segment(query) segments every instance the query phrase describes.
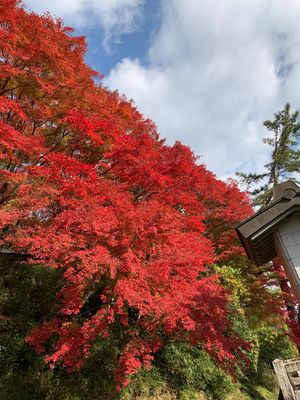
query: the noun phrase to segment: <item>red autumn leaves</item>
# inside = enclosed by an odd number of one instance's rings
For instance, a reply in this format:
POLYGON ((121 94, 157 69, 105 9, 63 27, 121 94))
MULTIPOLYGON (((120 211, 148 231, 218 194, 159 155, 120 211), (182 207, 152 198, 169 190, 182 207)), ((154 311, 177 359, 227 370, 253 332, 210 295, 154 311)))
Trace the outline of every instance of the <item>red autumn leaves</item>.
POLYGON ((100 338, 108 342, 118 339, 120 353, 115 377, 120 386, 126 385, 131 374, 136 373, 142 366, 149 367, 156 351, 171 340, 183 340, 202 345, 229 371, 243 356, 243 349, 249 346, 233 332, 229 316, 228 295, 210 269, 211 263, 240 254, 241 250, 233 232, 233 226, 251 212, 247 199, 233 184, 225 184, 199 164, 188 148, 179 143, 169 147, 160 139, 153 124, 143 118, 129 102, 93 82, 95 73, 84 64, 84 40, 71 37, 59 21, 25 12, 17 1, 1 1, 0 12, 0 157, 1 166, 0 179, 0 222, 3 230, 1 242, 2 247, 28 253, 33 263, 63 270, 64 286, 57 295, 61 305, 56 318, 33 330, 27 340, 41 353, 50 337, 54 343, 50 354, 45 354, 45 360, 52 366, 60 362, 71 371, 81 366, 95 341, 100 338), (97 308, 84 312, 91 296, 98 297, 97 308))

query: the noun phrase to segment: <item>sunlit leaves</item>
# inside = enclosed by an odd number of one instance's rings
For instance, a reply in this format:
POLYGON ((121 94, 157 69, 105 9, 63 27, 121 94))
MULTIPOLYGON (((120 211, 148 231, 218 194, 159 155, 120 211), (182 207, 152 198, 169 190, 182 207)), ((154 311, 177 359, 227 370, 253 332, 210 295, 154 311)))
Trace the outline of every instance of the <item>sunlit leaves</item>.
POLYGON ((141 366, 150 367, 154 354, 168 342, 177 340, 201 343, 216 361, 233 373, 235 363, 244 362, 243 350, 250 346, 232 331, 228 294, 210 268, 214 262, 242 253, 232 227, 251 212, 246 196, 239 191, 234 183, 227 184, 219 180, 202 165, 197 164, 195 157, 187 147, 179 143, 168 146, 160 139, 152 122, 143 118, 130 102, 94 83, 95 74, 83 61, 85 46, 83 39, 70 36, 60 21, 27 13, 12 1, 6 1, 5 33, 0 42, 2 53, 0 60, 0 115, 1 185, 0 190, 2 246, 29 254, 33 263, 63 270, 64 285, 57 295, 61 304, 57 318, 33 329, 27 340, 40 352, 48 351, 44 358, 51 367, 61 363, 69 372, 82 366, 95 340, 100 337, 119 346, 119 363, 116 367, 116 381, 120 387, 126 385, 131 377, 141 366), (93 307, 89 306, 91 297, 98 299, 93 307))

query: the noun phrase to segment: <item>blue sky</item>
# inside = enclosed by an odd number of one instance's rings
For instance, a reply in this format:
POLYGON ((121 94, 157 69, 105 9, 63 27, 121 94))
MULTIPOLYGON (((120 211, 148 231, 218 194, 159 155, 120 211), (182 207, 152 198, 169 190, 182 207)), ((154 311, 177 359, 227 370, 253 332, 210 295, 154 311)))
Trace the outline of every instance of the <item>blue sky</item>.
POLYGON ((237 170, 251 171, 260 170, 267 161, 268 150, 261 140, 266 134, 261 122, 268 119, 288 101, 294 109, 300 109, 300 0, 90 0, 53 0, 49 2, 38 0, 24 0, 27 7, 38 13, 49 11, 54 15, 62 17, 66 24, 75 27, 75 34, 86 36, 89 48, 86 59, 91 66, 106 75, 103 84, 133 99, 141 112, 155 122, 161 135, 171 144, 177 139, 190 146, 206 165, 221 178, 232 177, 237 170))
POLYGON ((119 62, 125 57, 129 57, 133 59, 139 58, 143 64, 147 64, 147 51, 151 43, 151 39, 160 26, 160 4, 159 0, 148 0, 141 8, 142 14, 136 24, 134 30, 119 36, 108 43, 109 47, 105 46, 105 33, 100 24, 95 23, 91 27, 85 26, 79 26, 74 33, 85 35, 88 45, 88 52, 86 56, 87 63, 106 76, 115 66, 119 62))

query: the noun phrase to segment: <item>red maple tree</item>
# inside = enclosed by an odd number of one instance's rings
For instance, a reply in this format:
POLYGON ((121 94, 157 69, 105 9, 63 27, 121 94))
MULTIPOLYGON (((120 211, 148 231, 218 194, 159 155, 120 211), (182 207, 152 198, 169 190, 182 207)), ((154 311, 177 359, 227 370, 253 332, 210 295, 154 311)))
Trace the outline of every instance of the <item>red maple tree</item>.
POLYGON ((50 337, 56 339, 51 353, 44 355, 51 367, 60 361, 70 372, 81 366, 98 336, 108 341, 118 338, 120 353, 116 373, 117 384, 123 387, 142 366, 149 367, 156 351, 170 341, 183 340, 202 345, 226 370, 232 370, 239 361, 245 359, 244 350, 250 346, 233 332, 229 316, 228 294, 210 268, 213 263, 242 253, 232 226, 252 212, 245 194, 238 190, 235 184, 220 181, 202 165, 197 164, 196 158, 187 147, 178 142, 169 147, 158 136, 155 125, 140 114, 130 102, 97 83, 97 73, 84 64, 85 40, 70 35, 71 29, 64 27, 62 21, 26 12, 18 0, 0 0, 0 203, 1 247, 30 254, 31 262, 63 270, 64 284, 58 295, 61 305, 56 318, 32 330, 27 339, 41 353, 45 353, 45 345, 50 337), (90 298, 96 295, 98 306, 87 315, 85 310, 90 298))

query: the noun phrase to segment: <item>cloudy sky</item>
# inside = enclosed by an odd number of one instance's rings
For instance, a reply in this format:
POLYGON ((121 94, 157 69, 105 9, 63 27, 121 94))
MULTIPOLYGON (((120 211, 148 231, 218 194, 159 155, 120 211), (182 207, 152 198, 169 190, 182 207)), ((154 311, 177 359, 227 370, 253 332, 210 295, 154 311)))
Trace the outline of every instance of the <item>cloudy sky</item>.
POLYGON ((140 111, 155 122, 161 135, 171 144, 177 139, 190 146, 206 165, 220 177, 233 176, 236 170, 251 171, 261 170, 267 160, 268 148, 261 142, 266 133, 261 123, 266 119, 270 119, 288 100, 294 109, 300 109, 300 0, 99 0, 24 0, 28 9, 41 13, 46 11, 63 18, 66 24, 74 27, 76 35, 86 35, 89 47, 86 60, 94 68, 105 74, 104 85, 133 99, 140 111))

